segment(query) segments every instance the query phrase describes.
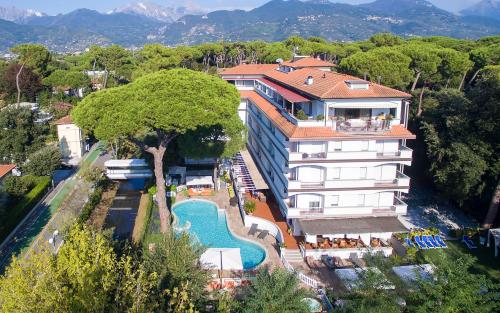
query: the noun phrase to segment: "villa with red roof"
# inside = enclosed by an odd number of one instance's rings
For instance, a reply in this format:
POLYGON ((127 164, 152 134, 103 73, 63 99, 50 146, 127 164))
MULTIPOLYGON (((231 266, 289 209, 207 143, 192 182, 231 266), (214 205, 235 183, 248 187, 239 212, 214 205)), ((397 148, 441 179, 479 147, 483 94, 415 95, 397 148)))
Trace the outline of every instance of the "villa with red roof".
MULTIPOLYGON (((237 86, 241 97, 239 115, 248 128, 248 139, 247 148, 275 198, 281 213, 295 236, 303 238, 302 255, 318 258, 323 254, 344 257, 350 257, 346 253, 359 253, 359 246, 350 250, 333 249, 337 238, 354 239, 364 247, 372 247, 375 241, 380 248, 390 239, 393 233, 407 231, 397 216, 406 214, 407 206, 401 199, 402 195, 409 192, 410 178, 403 173, 405 166, 410 166, 412 161, 412 150, 406 147, 406 141, 416 138, 407 128, 410 94, 352 76, 333 71, 334 64, 309 57, 303 57, 279 64, 245 64, 223 70, 220 77, 237 86), (322 242, 329 242, 328 247, 321 248, 322 242)), ((387 255, 392 254, 392 248, 380 250, 387 255)))

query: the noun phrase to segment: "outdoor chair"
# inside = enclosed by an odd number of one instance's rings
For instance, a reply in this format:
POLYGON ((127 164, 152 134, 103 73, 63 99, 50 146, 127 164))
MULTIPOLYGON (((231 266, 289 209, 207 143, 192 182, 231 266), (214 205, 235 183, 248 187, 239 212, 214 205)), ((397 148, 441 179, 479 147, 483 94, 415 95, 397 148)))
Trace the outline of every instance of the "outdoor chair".
POLYGON ((477 247, 469 236, 463 236, 463 240, 462 241, 466 244, 469 249, 476 249, 477 247))
POLYGON ((427 245, 421 240, 420 236, 416 236, 415 235, 414 240, 417 245, 419 249, 428 249, 427 245))
POLYGON ((253 235, 251 236, 255 235, 258 230, 258 224, 252 224, 248 233, 248 235, 253 235))
POLYGON ((415 247, 415 246, 411 240, 409 239, 411 238, 406 237, 405 240, 405 242, 407 246, 412 248, 415 247))
POLYGON ((426 245, 427 247, 432 249, 437 248, 439 248, 439 246, 433 245, 435 244, 431 241, 430 236, 424 235, 422 236, 422 240, 426 245))
POLYGON ((268 230, 264 230, 256 237, 260 239, 265 239, 265 238, 269 233, 269 231, 268 230))
POLYGON ((446 244, 440 235, 436 235, 435 234, 434 239, 438 245, 439 244, 442 248, 447 248, 447 245, 446 244))

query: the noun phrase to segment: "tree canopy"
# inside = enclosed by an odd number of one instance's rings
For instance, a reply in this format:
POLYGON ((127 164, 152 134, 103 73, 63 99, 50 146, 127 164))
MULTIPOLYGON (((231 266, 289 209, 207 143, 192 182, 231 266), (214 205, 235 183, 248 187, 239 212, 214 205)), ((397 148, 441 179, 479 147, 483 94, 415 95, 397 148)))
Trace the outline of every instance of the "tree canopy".
POLYGON ((162 219, 162 229, 166 230, 168 221, 168 214, 166 206, 166 199, 162 199, 165 187, 162 160, 168 144, 175 137, 204 128, 212 129, 218 127, 218 137, 205 137, 204 140, 219 142, 235 151, 237 146, 230 144, 232 140, 241 141, 243 126, 237 114, 237 110, 240 100, 235 87, 216 77, 186 69, 174 69, 161 71, 141 77, 130 84, 90 94, 75 109, 72 114, 76 123, 83 128, 94 133, 97 138, 105 140, 112 140, 123 137, 129 138, 145 151, 152 154, 155 159, 155 168, 162 219), (144 136, 153 132, 157 137, 157 143, 155 147, 144 144, 144 136))

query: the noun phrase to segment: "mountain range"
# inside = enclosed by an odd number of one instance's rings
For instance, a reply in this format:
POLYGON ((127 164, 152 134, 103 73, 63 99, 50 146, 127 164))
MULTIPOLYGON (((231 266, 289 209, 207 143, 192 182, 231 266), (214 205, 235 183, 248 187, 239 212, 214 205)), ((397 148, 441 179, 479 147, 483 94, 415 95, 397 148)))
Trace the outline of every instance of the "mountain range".
POLYGON ((405 37, 438 35, 462 38, 473 38, 500 34, 500 21, 491 9, 484 9, 488 6, 493 7, 499 3, 495 0, 482 0, 483 3, 463 11, 460 16, 441 9, 424 0, 377 0, 371 3, 356 5, 334 3, 324 0, 301 1, 297 0, 272 0, 267 3, 250 11, 236 10, 221 10, 205 13, 196 7, 165 7, 149 2, 140 2, 104 13, 86 9, 80 9, 69 13, 52 16, 31 10, 0 10, 0 51, 4 51, 14 45, 25 42, 35 42, 44 44, 56 51, 75 51, 82 50, 93 44, 105 45, 115 43, 128 47, 157 42, 169 45, 194 44, 210 41, 266 40, 271 41, 282 40, 292 35, 307 36, 320 36, 330 40, 344 41, 363 40, 378 32, 391 32, 405 37))
POLYGON ((496 0, 484 0, 468 8, 461 11, 460 14, 467 16, 479 16, 492 18, 496 19, 500 19, 500 1, 496 0))

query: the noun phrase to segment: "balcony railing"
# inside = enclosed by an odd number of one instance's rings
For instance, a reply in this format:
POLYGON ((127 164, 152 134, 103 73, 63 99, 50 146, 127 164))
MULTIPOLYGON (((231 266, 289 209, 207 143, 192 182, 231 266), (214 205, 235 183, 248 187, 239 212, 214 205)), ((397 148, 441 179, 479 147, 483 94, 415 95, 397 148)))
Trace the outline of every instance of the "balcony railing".
POLYGON ((302 153, 302 159, 306 160, 307 159, 323 159, 327 157, 327 153, 323 152, 319 152, 321 153, 302 153))
POLYGON ((392 125, 398 124, 401 122, 397 119, 389 120, 365 119, 349 119, 345 120, 332 120, 332 126, 334 130, 342 131, 347 132, 358 132, 362 133, 371 132, 381 132, 389 130, 392 125))

